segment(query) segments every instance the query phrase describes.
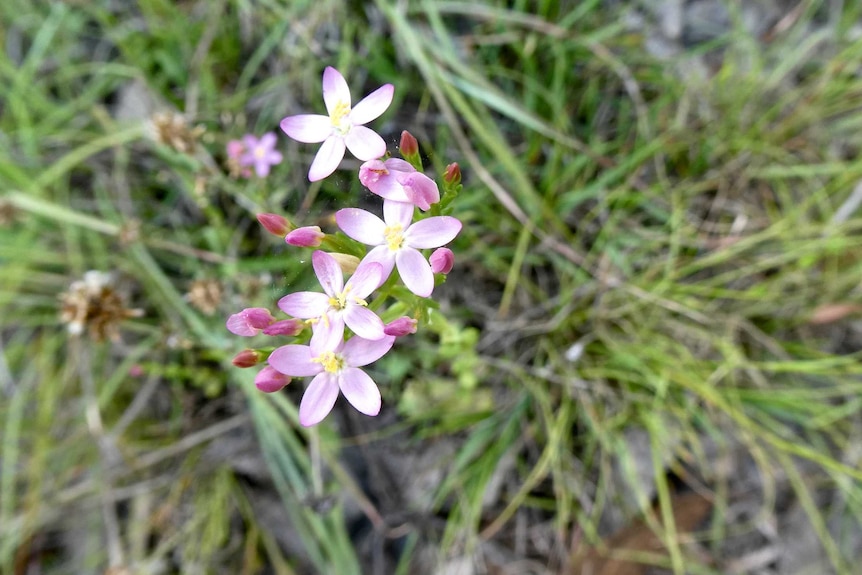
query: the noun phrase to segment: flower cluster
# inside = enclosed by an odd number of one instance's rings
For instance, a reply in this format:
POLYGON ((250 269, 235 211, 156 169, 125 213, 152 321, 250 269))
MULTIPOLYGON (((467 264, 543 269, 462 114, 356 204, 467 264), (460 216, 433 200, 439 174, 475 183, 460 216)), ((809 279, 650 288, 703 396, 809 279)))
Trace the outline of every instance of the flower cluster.
MULTIPOLYGON (((417 140, 405 130, 399 146, 403 159, 388 157, 384 139, 364 125, 380 116, 390 106, 394 91, 392 84, 383 85, 352 107, 348 84, 338 71, 328 66, 323 75, 323 96, 328 116, 305 114, 286 117, 280 127, 290 137, 302 143, 322 143, 308 171, 309 181, 323 180, 338 168, 347 149, 362 162, 358 177, 363 186, 382 198, 382 217, 354 206, 340 209, 334 218, 343 235, 326 234, 318 226, 296 227, 279 214, 258 214, 260 225, 292 246, 322 248, 312 253, 311 262, 322 291, 303 291, 285 295, 278 302, 278 308, 290 318, 278 320, 265 308, 247 308, 227 319, 227 330, 241 336, 269 335, 297 337, 296 342, 270 349, 247 349, 234 357, 234 365, 245 368, 267 362, 254 381, 263 392, 278 392, 294 377, 313 377, 300 402, 299 422, 307 427, 321 422, 332 409, 340 392, 361 413, 372 416, 379 414, 382 396, 375 382, 361 369, 384 356, 393 346, 396 339, 416 332, 420 320, 428 315, 430 297, 436 284, 454 267, 454 252, 444 247, 460 233, 462 222, 446 213, 460 188, 460 172, 456 163, 448 166, 443 176, 443 195, 435 181, 423 173, 417 140), (423 250, 435 250, 428 258, 423 250)), ((260 142, 244 140, 242 156, 238 148, 232 152, 242 166, 253 166, 260 177, 266 175, 272 160, 274 140, 266 136, 260 142)))
POLYGON ((272 166, 280 164, 283 158, 281 153, 274 149, 278 139, 274 133, 269 132, 258 138, 250 134, 245 135, 241 140, 232 140, 227 143, 227 150, 228 166, 233 176, 251 177, 251 167, 257 176, 261 178, 268 176, 272 166))

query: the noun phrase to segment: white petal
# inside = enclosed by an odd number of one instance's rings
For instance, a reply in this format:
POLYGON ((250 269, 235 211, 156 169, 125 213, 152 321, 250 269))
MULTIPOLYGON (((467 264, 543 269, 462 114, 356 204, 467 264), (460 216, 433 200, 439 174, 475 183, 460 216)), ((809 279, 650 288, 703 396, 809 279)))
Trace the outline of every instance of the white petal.
POLYGON ((386 145, 384 140, 374 131, 364 126, 353 126, 345 137, 345 142, 347 147, 356 158, 362 161, 368 161, 382 157, 386 152, 386 145))
POLYGON ((363 125, 377 118, 384 113, 391 103, 394 95, 394 87, 391 83, 382 86, 364 98, 354 106, 350 114, 350 120, 355 125, 363 125))
POLYGON ((330 120, 327 116, 317 115, 296 115, 284 118, 280 124, 281 129, 291 138, 297 141, 305 143, 316 143, 324 141, 332 134, 332 126, 330 120))
POLYGON ((344 155, 345 147, 344 140, 336 136, 332 136, 324 141, 313 161, 308 174, 309 181, 317 181, 325 178, 330 175, 336 170, 344 155))

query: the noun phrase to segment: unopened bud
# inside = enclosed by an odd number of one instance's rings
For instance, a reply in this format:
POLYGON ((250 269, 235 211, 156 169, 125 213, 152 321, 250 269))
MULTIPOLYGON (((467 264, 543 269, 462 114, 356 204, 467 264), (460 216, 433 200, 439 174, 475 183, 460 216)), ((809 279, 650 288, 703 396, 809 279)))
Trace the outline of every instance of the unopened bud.
POLYGON ((406 316, 403 316, 389 323, 384 326, 384 335, 391 336, 399 337, 416 333, 417 329, 417 320, 406 316))
POLYGON ((248 368, 259 364, 261 359, 261 354, 257 351, 251 349, 247 349, 240 352, 233 358, 232 363, 235 367, 242 368, 248 368))
POLYGON ((309 226, 295 229, 286 235, 285 240, 288 244, 299 247, 316 247, 320 245, 325 236, 318 226, 309 226))
POLYGON ((447 166, 443 176, 444 182, 450 186, 455 186, 461 183, 461 171, 458 163, 452 163, 447 166))
POLYGON ((257 218, 259 222, 267 231, 276 236, 283 238, 288 234, 291 226, 289 220, 279 214, 266 213, 257 214, 257 218))
POLYGON ((433 252, 429 258, 430 265, 433 272, 436 273, 448 274, 452 269, 454 265, 454 254, 449 248, 439 248, 433 252))
POLYGON ((255 376, 255 384, 258 390, 267 393, 272 393, 280 390, 290 383, 291 379, 290 377, 279 372, 270 366, 266 366, 255 376))
POLYGON ((305 322, 298 319, 288 319, 275 322, 262 330, 265 335, 274 336, 282 335, 289 336, 294 336, 300 333, 305 327, 305 322))
POLYGON ((399 148, 402 155, 406 159, 407 157, 415 155, 419 153, 418 142, 414 136, 407 130, 402 131, 399 148))
POLYGON ((226 326, 229 331, 237 335, 249 337, 256 335, 261 330, 275 322, 275 319, 266 308, 247 308, 236 314, 231 315, 226 322, 226 326))
POLYGON ((351 274, 355 272, 360 262, 360 258, 349 254, 339 253, 329 253, 336 261, 344 274, 351 274))

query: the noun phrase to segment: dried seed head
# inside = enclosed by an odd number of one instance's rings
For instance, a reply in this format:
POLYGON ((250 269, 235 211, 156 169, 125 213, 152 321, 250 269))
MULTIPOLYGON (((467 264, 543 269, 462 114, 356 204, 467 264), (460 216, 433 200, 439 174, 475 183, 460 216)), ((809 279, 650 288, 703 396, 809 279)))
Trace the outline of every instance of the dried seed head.
POLYGON ((119 323, 130 317, 138 317, 143 314, 143 310, 126 308, 123 299, 115 289, 112 274, 96 271, 89 271, 84 274, 83 279, 73 282, 67 291, 60 295, 60 319, 65 323, 70 334, 81 335, 86 331, 93 340, 100 341, 107 338, 115 340, 119 338, 119 323))
POLYGON ((196 280, 191 283, 186 298, 191 305, 206 315, 213 315, 218 309, 222 301, 223 295, 223 287, 220 281, 215 279, 214 278, 196 280))
POLYGON ((199 126, 191 127, 181 114, 170 112, 156 112, 151 118, 151 124, 154 132, 153 137, 161 143, 168 146, 181 153, 190 154, 195 152, 198 141, 205 131, 205 127, 199 126))

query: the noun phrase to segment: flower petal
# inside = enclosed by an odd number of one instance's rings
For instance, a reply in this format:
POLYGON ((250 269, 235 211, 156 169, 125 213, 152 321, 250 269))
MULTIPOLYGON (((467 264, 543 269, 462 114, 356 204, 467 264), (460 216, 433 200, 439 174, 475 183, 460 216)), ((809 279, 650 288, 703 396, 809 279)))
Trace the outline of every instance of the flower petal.
POLYGON ((365 244, 374 246, 382 244, 385 242, 384 232, 386 225, 380 218, 373 214, 364 210, 356 208, 344 208, 335 213, 336 222, 341 230, 348 236, 355 240, 365 244))
POLYGON ((432 179, 421 173, 415 173, 404 177, 401 181, 406 195, 409 199, 409 201, 419 207, 422 211, 427 211, 431 205, 440 201, 439 189, 436 183, 432 179))
POLYGON ((434 277, 430 265, 421 253, 416 250, 409 247, 403 247, 396 255, 396 265, 400 276, 406 287, 415 294, 421 297, 429 297, 433 291, 434 285, 434 277))
POLYGON ((365 97, 352 108, 349 118, 354 125, 363 125, 377 118, 384 113, 391 103, 394 95, 394 86, 391 84, 385 84, 365 97))
POLYGON ((322 142, 328 138, 332 133, 332 126, 330 120, 327 116, 319 115, 304 114, 286 117, 280 123, 281 129, 291 138, 297 141, 305 143, 317 143, 322 142))
POLYGON ((351 103, 351 98, 349 88, 347 83, 343 76, 333 67, 327 66, 324 71, 322 83, 323 91, 323 96, 328 113, 332 116, 339 104, 345 104, 349 107, 351 103))
POLYGON ((364 126, 353 126, 345 137, 345 144, 352 154, 358 159, 362 161, 366 161, 379 158, 386 153, 386 145, 384 140, 374 131, 364 126))
POLYGON ((301 400, 299 412, 299 420, 302 425, 307 427, 319 423, 331 412, 339 393, 339 385, 330 373, 321 373, 314 378, 305 392, 301 400))
POLYGON ((405 244, 411 247, 419 249, 436 248, 445 245, 454 239, 460 231, 462 227, 461 222, 456 218, 449 216, 437 216, 425 219, 415 223, 405 232, 404 236, 405 244))
POLYGON ((305 291, 293 293, 282 297, 278 302, 278 307, 287 314, 297 318, 306 319, 317 318, 324 314, 329 307, 329 299, 327 295, 321 293, 305 291))
POLYGON ((328 296, 333 297, 342 292, 344 284, 342 271, 336 260, 332 256, 325 252, 319 250, 312 253, 312 262, 315 273, 321 285, 328 296))
POLYGON ((364 299, 373 292, 379 284, 383 269, 380 264, 373 262, 360 262, 355 271, 347 283, 350 298, 357 298, 364 299))
POLYGON ((357 305, 349 305, 343 312, 344 323, 358 336, 364 339, 373 340, 378 340, 384 337, 384 326, 382 320, 372 311, 365 307, 357 305))
POLYGON ((344 156, 345 148, 345 143, 343 138, 335 136, 331 136, 325 140, 315 157, 311 165, 308 174, 309 181, 317 181, 325 178, 333 173, 337 168, 344 156))
POLYGON ((311 349, 311 354, 316 357, 327 351, 333 351, 342 343, 344 332, 344 320, 342 314, 335 314, 330 312, 316 324, 309 344, 311 349))
POLYGON ((386 282, 395 266, 395 252, 389 249, 387 245, 381 245, 374 248, 366 254, 362 261, 364 263, 379 263, 382 267, 382 274, 379 286, 386 282))
POLYGON ((259 141, 259 146, 267 150, 271 150, 275 145, 277 141, 276 135, 272 132, 267 132, 262 135, 259 141))
POLYGON ((345 397, 353 407, 363 414, 371 416, 375 416, 379 413, 381 405, 381 396, 377 386, 370 376, 363 371, 356 368, 347 368, 340 374, 339 383, 341 391, 345 397))
POLYGON ((314 362, 309 346, 290 344, 275 349, 270 355, 268 359, 268 364, 278 371, 284 374, 297 377, 315 375, 324 370, 320 363, 314 362))
POLYGON ((345 343, 341 353, 348 367, 361 367, 376 361, 385 355, 392 347, 396 338, 393 336, 385 336, 378 340, 369 340, 355 336, 345 343))
POLYGON ((384 220, 387 226, 391 226, 400 225, 406 236, 406 232, 410 228, 414 213, 414 205, 413 203, 384 200, 383 205, 383 210, 384 220))

